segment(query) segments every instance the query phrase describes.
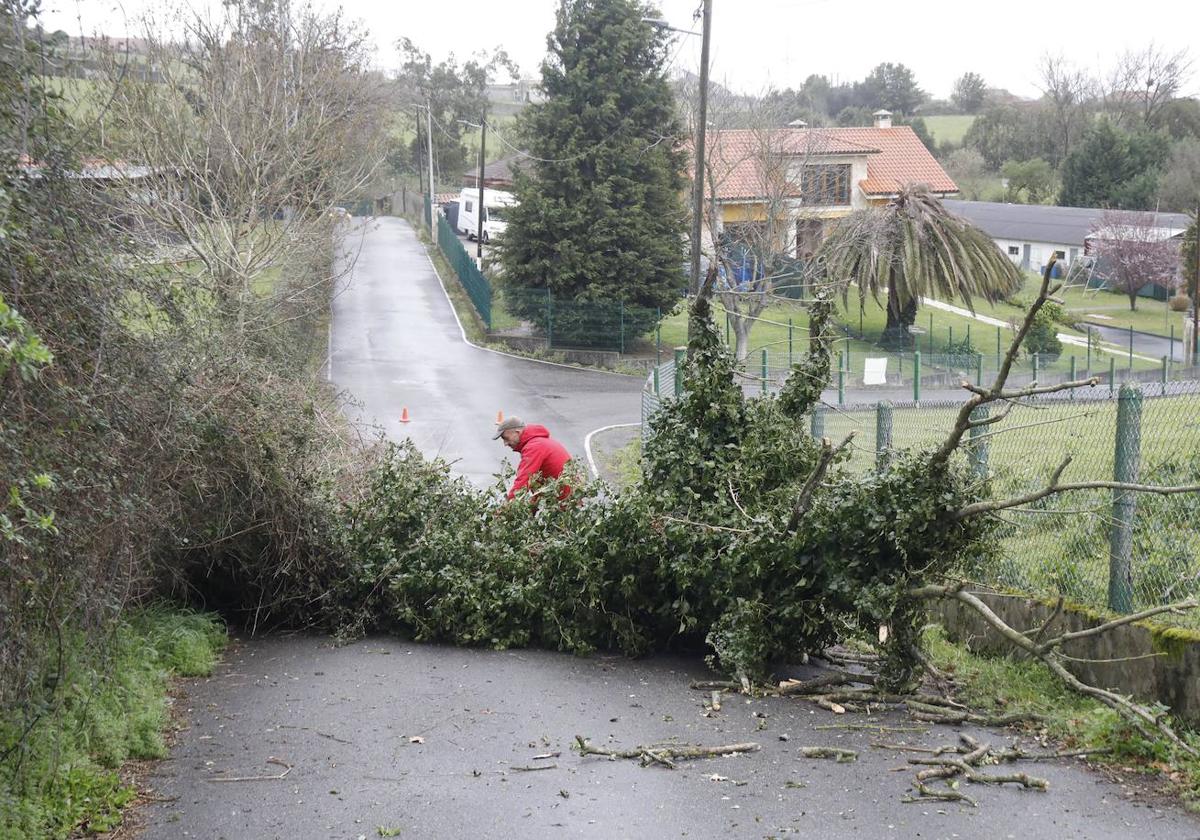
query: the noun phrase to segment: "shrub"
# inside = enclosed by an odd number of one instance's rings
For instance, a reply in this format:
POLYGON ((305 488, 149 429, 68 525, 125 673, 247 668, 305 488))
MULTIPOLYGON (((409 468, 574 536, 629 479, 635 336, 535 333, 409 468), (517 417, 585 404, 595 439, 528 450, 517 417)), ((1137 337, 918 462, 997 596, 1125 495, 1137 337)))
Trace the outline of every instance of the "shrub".
POLYGON ((1057 336, 1057 322, 1054 315, 1054 310, 1062 308, 1047 302, 1037 313, 1032 324, 1023 341, 1023 350, 1029 355, 1049 356, 1051 360, 1056 359, 1061 355, 1063 348, 1062 343, 1057 336), (1056 308, 1050 310, 1051 305, 1056 308))

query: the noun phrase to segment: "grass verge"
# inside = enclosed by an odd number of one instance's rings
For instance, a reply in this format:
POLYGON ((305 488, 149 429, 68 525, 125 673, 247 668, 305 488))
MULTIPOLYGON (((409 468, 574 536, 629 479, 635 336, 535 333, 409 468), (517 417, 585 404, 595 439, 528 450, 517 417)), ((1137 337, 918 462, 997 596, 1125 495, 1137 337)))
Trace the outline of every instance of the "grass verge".
MULTIPOLYGON (((1041 664, 1007 657, 985 657, 972 654, 965 647, 947 641, 941 626, 935 626, 925 632, 932 660, 941 671, 952 675, 958 688, 958 700, 973 708, 1001 711, 1006 713, 1029 712, 1043 716, 1040 733, 1070 749, 1093 749, 1106 752, 1090 759, 1119 767, 1123 773, 1136 772, 1180 798, 1190 810, 1200 810, 1200 762, 1179 754, 1165 741, 1148 741, 1131 728, 1112 710, 1071 691, 1041 664)), ((1190 732, 1181 732, 1182 737, 1194 745, 1200 745, 1200 737, 1190 732)))
POLYGON ((42 675, 43 695, 28 709, 5 708, 0 720, 0 838, 59 838, 110 831, 120 824, 122 808, 136 796, 136 791, 121 781, 116 770, 127 760, 163 758, 168 754, 163 732, 168 722, 167 693, 171 676, 202 676, 210 674, 227 639, 224 625, 214 616, 158 606, 136 609, 117 621, 103 641, 77 632, 64 635, 62 665, 57 674, 42 675))

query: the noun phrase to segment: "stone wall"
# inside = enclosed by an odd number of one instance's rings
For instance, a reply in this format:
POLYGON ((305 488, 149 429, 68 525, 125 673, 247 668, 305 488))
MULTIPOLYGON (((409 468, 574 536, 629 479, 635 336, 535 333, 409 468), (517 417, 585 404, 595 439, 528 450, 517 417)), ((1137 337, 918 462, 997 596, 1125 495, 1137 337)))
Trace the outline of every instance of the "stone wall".
MULTIPOLYGON (((1101 634, 1071 641, 1063 646, 1063 652, 1073 658, 1063 664, 1080 679, 1093 685, 1133 696, 1143 703, 1159 702, 1169 707, 1174 715, 1193 724, 1200 723, 1200 631, 1169 629, 1145 623, 1136 623, 1119 627, 1101 634)), ((950 638, 964 644, 973 652, 1015 654, 1015 648, 986 623, 974 610, 956 601, 942 601, 934 610, 934 617, 944 625, 950 638)), ((1054 603, 993 593, 976 593, 998 616, 1015 629, 1029 631, 1041 627, 1054 612, 1054 603)), ((1045 638, 1097 626, 1107 619, 1067 606, 1046 631, 1045 638)))

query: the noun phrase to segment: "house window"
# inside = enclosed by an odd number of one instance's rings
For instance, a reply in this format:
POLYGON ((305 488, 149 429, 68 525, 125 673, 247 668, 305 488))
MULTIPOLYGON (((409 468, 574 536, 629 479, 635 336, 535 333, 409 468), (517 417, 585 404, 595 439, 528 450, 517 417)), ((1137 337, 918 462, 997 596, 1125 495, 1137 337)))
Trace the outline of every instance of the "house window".
POLYGON ((1057 260, 1065 260, 1066 256, 1065 251, 1061 250, 1054 251, 1054 255, 1057 260))
POLYGON ((803 203, 811 205, 850 205, 850 184, 851 166, 847 164, 827 164, 825 165, 807 165, 803 167, 801 188, 803 203))
POLYGON ((724 224, 723 237, 726 245, 740 246, 747 249, 762 249, 769 246, 769 225, 765 222, 739 222, 724 224))
POLYGON ((813 219, 801 219, 796 222, 796 258, 801 259, 809 259, 819 246, 823 238, 823 224, 821 220, 813 219))
POLYGON ((1019 246, 1014 245, 1010 245, 1007 250, 1009 255, 1013 256, 1017 256, 1020 254, 1020 250, 1019 246))
POLYGON ((472 212, 473 207, 473 203, 470 201, 466 201, 464 205, 464 211, 468 213, 472 212))

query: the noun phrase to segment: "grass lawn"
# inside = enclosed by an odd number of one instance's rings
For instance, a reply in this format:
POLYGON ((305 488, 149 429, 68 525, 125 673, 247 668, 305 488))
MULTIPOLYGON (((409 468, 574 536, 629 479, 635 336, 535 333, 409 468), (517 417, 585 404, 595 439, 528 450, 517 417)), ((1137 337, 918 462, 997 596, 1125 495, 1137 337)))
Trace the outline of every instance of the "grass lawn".
MULTIPOLYGON (((997 336, 1002 353, 1006 351, 1012 336, 1011 329, 982 323, 967 316, 926 306, 919 311, 915 327, 917 344, 924 356, 926 366, 939 363, 934 357, 947 355, 950 342, 958 345, 969 337, 975 352, 984 354, 984 374, 997 368, 997 336)), ((788 350, 788 319, 792 320, 793 356, 807 350, 808 311, 796 304, 778 302, 765 310, 750 335, 751 357, 757 364, 761 349, 768 349, 770 368, 785 366, 788 350)), ((886 323, 886 310, 869 295, 861 308, 852 289, 845 306, 838 302, 834 316, 856 336, 840 341, 835 350, 848 352, 847 369, 861 368, 861 361, 866 355, 877 356, 884 352, 876 345, 886 323)), ((664 349, 686 344, 686 315, 681 309, 662 321, 661 334, 664 349)), ((1071 355, 1075 355, 1078 371, 1086 368, 1087 348, 1066 346, 1058 361, 1042 364, 1041 371, 1064 372, 1069 371, 1071 355)), ((977 302, 976 313, 1011 322, 1023 316, 1023 310, 1012 304, 977 302)), ((1107 370, 1109 358, 1116 358, 1118 367, 1124 369, 1128 364, 1125 356, 1095 352, 1092 362, 1095 370, 1107 370)), ((1134 358, 1134 370, 1153 370, 1159 363, 1134 358)), ((723 328, 724 310, 718 304, 715 308, 717 325, 723 328)), ((1031 366, 1030 362, 1022 359, 1021 366, 1031 366)), ((1064 326, 1061 332, 1073 332, 1064 326)))
MULTIPOLYGON (((1108 532, 1112 498, 1110 490, 1087 490, 1043 501, 1005 515, 999 532, 1001 553, 972 572, 980 578, 1024 591, 1062 595, 1095 606, 1105 605, 1108 579, 1108 532)), ((1042 487, 1065 456, 1073 456, 1064 481, 1108 480, 1113 478, 1117 401, 1077 402, 1059 400, 1017 407, 988 439, 992 491, 999 499, 1042 487)), ((1152 606, 1174 596, 1182 598, 1200 588, 1200 532, 1192 525, 1200 515, 1200 498, 1185 496, 1139 498, 1134 540, 1134 590, 1138 607, 1152 606)), ((1144 400, 1142 412, 1141 477, 1149 483, 1190 483, 1199 479, 1194 454, 1200 451, 1200 395, 1144 400)), ((896 409, 893 416, 893 446, 898 449, 928 447, 944 439, 958 407, 932 406, 918 409, 896 409)), ((837 441, 856 431, 847 470, 863 473, 875 465, 876 411, 825 412, 824 433, 837 441)), ((1200 617, 1192 613, 1185 620, 1194 625, 1200 617)))
POLYGON ((922 117, 931 135, 937 143, 950 142, 960 146, 964 136, 975 119, 975 115, 935 115, 922 117))

